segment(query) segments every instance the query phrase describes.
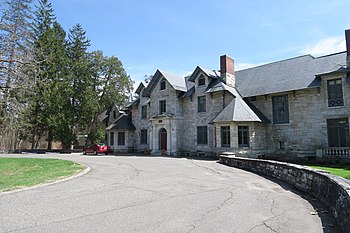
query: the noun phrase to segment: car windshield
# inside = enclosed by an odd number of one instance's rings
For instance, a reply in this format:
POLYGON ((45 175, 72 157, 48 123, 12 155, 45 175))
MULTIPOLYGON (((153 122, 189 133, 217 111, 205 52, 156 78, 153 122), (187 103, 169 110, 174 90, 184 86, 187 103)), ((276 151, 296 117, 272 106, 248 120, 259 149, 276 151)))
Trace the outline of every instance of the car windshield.
POLYGON ((98 146, 105 146, 107 145, 103 143, 99 143, 98 146))

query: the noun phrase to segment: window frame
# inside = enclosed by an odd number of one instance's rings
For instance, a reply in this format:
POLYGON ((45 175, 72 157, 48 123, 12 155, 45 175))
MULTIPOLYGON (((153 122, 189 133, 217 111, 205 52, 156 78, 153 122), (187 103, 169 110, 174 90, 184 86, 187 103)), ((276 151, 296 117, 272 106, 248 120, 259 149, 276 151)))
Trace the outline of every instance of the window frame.
POLYGON ((331 147, 348 147, 350 146, 349 125, 349 119, 347 118, 337 118, 333 119, 327 119, 327 128, 328 146, 331 147), (345 134, 345 137, 341 137, 344 136, 345 134))
POLYGON ((290 123, 289 114, 289 95, 287 94, 284 95, 272 96, 272 103, 273 123, 275 124, 286 124, 290 123), (281 111, 283 112, 285 113, 281 113, 281 111))
POLYGON ((206 112, 206 97, 205 95, 203 96, 198 96, 197 99, 197 109, 198 113, 202 112, 206 112))
POLYGON ((206 126, 197 126, 197 145, 208 145, 208 127, 206 126))
POLYGON ((206 83, 205 76, 201 75, 198 79, 198 86, 205 86, 206 83))
POLYGON ((238 147, 249 147, 250 143, 249 142, 249 126, 247 126, 241 125, 237 127, 238 141, 238 147))
POLYGON ((344 106, 343 84, 343 83, 341 78, 337 78, 339 79, 335 79, 327 80, 327 91, 328 103, 328 107, 339 107, 344 106))
POLYGON ((143 105, 142 107, 141 105, 141 119, 147 119, 147 105, 143 105))
POLYGON ((159 100, 159 113, 160 115, 166 112, 166 100, 159 100))
POLYGON ((221 141, 221 147, 228 148, 232 147, 231 146, 231 139, 230 130, 230 126, 222 126, 220 127, 221 141), (225 145, 224 143, 225 141, 225 145))
POLYGON ((165 90, 166 88, 166 80, 164 79, 163 78, 160 82, 160 90, 165 90))
POLYGON ((140 131, 140 144, 143 145, 148 144, 148 133, 147 129, 143 129, 141 130, 140 131))
POLYGON ((123 146, 127 145, 125 143, 126 139, 126 135, 125 131, 121 131, 119 132, 118 133, 118 146, 123 146), (121 136, 122 135, 124 136, 121 136))
POLYGON ((114 139, 115 135, 114 137, 114 132, 110 132, 110 139, 109 137, 110 146, 114 146, 114 139))

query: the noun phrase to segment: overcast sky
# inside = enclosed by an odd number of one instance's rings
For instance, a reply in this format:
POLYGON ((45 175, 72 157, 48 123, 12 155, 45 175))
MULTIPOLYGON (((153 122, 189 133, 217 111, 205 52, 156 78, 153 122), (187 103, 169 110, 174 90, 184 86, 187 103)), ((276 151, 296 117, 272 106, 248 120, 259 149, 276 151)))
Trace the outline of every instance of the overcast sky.
POLYGON ((106 55, 118 57, 122 62, 127 72, 137 83, 147 75, 153 75, 157 69, 180 75, 185 75, 191 73, 197 65, 210 69, 219 69, 219 55, 227 54, 235 59, 236 67, 240 69, 251 66, 286 59, 305 54, 311 54, 315 56, 338 52, 345 50, 344 30, 350 28, 350 0, 295 0, 291 1, 267 0, 261 1, 209 0, 72 0, 51 0, 58 21, 67 30, 77 23, 82 25, 92 43, 90 50, 102 50, 106 55))

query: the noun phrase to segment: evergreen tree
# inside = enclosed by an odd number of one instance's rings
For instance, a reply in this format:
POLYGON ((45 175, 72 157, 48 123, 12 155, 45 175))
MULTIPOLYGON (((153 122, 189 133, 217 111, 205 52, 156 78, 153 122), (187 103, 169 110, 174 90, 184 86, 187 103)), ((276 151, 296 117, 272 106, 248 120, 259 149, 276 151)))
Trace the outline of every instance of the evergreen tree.
POLYGON ((52 46, 53 34, 52 25, 55 19, 52 6, 47 0, 39 0, 39 5, 36 6, 34 25, 34 39, 33 43, 34 47, 35 75, 35 81, 32 95, 30 99, 30 108, 27 113, 29 126, 31 134, 30 136, 33 150, 37 145, 38 141, 43 137, 48 129, 45 118, 47 115, 47 101, 46 97, 48 89, 48 85, 50 84, 52 76, 52 55, 53 51, 51 47, 52 46))
POLYGON ((88 116, 91 109, 95 106, 96 102, 94 102, 95 98, 95 93, 93 80, 91 79, 87 48, 90 46, 90 40, 86 37, 86 33, 80 24, 76 24, 69 32, 68 39, 69 49, 68 47, 69 61, 69 66, 71 83, 73 88, 73 94, 71 100, 71 104, 74 115, 74 129, 75 133, 84 133, 86 125, 87 125, 90 119, 88 116))

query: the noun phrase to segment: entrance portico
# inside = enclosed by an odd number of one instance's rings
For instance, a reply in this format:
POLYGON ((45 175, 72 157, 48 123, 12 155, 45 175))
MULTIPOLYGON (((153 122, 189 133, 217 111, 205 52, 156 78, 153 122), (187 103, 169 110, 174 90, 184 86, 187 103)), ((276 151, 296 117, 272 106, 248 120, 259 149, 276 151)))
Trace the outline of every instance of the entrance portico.
POLYGON ((177 127, 176 120, 171 117, 165 116, 159 116, 151 119, 150 142, 150 148, 152 151, 152 153, 161 153, 162 151, 169 155, 173 155, 178 150, 177 147, 177 142, 176 137, 177 139, 176 131, 177 133, 177 127))

